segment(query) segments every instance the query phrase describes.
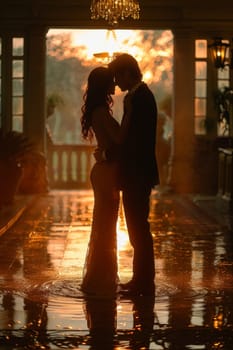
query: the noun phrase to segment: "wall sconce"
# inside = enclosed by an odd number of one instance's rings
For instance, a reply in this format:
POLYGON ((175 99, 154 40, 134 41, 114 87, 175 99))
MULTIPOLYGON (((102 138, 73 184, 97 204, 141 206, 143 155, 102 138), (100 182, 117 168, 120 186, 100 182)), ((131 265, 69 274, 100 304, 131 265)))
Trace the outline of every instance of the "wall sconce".
POLYGON ((222 38, 215 38, 214 41, 209 47, 214 64, 216 68, 221 68, 222 70, 225 66, 229 66, 231 70, 232 68, 233 70, 233 49, 230 44, 222 41, 222 38), (227 50, 230 49, 229 56, 227 56, 227 50))

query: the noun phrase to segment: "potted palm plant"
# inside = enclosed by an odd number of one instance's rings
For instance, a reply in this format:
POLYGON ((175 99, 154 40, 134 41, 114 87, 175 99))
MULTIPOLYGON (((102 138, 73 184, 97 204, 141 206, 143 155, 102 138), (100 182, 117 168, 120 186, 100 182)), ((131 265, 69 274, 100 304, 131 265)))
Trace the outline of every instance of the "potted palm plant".
POLYGON ((4 133, 2 129, 0 129, 0 206, 7 204, 11 204, 17 191, 23 172, 23 161, 26 155, 33 149, 33 145, 27 137, 23 133, 15 131, 11 131, 4 133))
POLYGON ((233 115, 233 89, 230 87, 223 87, 222 89, 218 89, 215 94, 214 97, 216 107, 218 115, 218 122, 222 127, 223 133, 222 131, 223 136, 228 136, 230 140, 230 142, 233 135, 233 119, 232 121, 233 115))
POLYGON ((223 137, 221 141, 222 143, 221 147, 218 148, 219 158, 218 156, 219 161, 218 172, 219 176, 218 181, 218 192, 219 196, 228 206, 232 211, 233 205, 233 89, 230 87, 225 87, 216 91, 215 101, 218 113, 218 122, 221 127, 223 131, 222 135, 223 137))

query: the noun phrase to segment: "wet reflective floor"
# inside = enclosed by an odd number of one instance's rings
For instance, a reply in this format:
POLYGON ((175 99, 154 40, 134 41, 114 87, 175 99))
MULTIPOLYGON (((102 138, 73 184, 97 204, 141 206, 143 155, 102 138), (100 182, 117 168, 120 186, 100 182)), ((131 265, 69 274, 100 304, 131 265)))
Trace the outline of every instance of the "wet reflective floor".
MULTIPOLYGON (((156 271, 156 294, 154 298, 142 297, 131 299, 117 297, 116 299, 85 299, 80 290, 80 285, 86 250, 89 238, 93 203, 92 191, 54 191, 40 198, 28 209, 14 226, 0 238, 0 349, 99 349, 103 350, 150 349, 224 349, 229 350, 233 348, 233 233, 231 227, 213 217, 195 205, 188 198, 161 194, 154 192, 151 201, 150 221, 154 240, 156 271)), ((119 275, 122 282, 128 281, 131 276, 132 251, 128 241, 123 212, 120 209, 118 225, 118 249, 119 275)))

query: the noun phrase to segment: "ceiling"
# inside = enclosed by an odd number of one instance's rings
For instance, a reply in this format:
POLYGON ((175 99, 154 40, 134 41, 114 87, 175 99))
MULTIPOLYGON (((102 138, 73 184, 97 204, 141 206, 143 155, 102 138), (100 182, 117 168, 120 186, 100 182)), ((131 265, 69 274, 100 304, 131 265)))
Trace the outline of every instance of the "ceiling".
MULTIPOLYGON (((118 28, 143 28, 164 29, 168 28, 173 29, 195 29, 222 30, 220 29, 232 30, 233 16, 233 0, 224 0, 224 7, 219 8, 219 2, 212 0, 139 0, 141 10, 139 21, 127 20, 121 22, 118 28)), ((15 25, 22 26, 34 24, 52 27, 92 28, 106 28, 108 24, 103 20, 94 21, 90 19, 90 0, 9 0, 5 1, 1 0, 0 5, 0 29, 10 25, 15 25)))

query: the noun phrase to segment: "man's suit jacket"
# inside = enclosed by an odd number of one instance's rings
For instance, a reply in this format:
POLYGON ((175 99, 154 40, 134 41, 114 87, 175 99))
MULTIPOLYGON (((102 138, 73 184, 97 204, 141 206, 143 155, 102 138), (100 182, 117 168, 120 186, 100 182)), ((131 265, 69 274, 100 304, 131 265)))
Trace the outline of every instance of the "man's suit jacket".
POLYGON ((121 181, 123 187, 132 184, 153 187, 159 183, 159 175, 156 157, 156 136, 157 114, 157 105, 154 96, 152 92, 145 83, 142 83, 133 93, 131 97, 132 105, 132 112, 127 136, 121 148, 121 181))

